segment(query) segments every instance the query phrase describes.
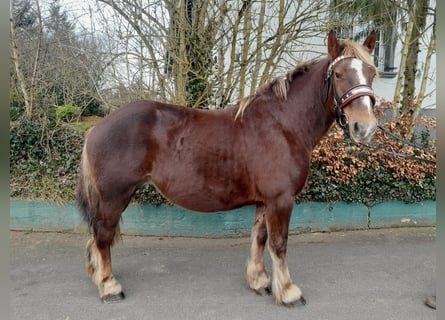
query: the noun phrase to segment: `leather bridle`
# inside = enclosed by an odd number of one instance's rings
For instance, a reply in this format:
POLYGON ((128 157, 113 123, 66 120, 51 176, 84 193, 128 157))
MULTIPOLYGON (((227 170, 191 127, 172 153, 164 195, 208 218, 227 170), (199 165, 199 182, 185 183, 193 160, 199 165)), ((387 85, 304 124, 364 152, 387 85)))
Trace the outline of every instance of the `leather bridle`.
POLYGON ((369 85, 365 84, 359 84, 355 85, 349 88, 339 99, 332 79, 333 73, 333 69, 336 63, 345 59, 352 59, 355 57, 348 57, 341 55, 332 61, 328 67, 325 77, 325 103, 329 96, 330 91, 332 90, 333 97, 337 123, 344 131, 347 127, 348 121, 348 116, 344 113, 343 108, 356 99, 361 97, 366 96, 370 97, 373 107, 376 101, 373 89, 369 85))

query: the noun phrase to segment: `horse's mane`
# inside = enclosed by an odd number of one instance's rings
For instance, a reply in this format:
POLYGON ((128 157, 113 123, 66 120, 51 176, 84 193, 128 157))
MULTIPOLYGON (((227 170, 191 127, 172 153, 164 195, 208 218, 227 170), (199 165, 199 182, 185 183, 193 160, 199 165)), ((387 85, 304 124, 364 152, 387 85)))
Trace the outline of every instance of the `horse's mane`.
POLYGON ((343 47, 344 45, 343 55, 349 57, 354 57, 374 67, 375 69, 374 63, 372 59, 371 54, 366 50, 364 46, 352 41, 348 40, 344 40, 341 42, 343 47))
MULTIPOLYGON (((309 61, 301 63, 283 77, 277 77, 268 81, 257 89, 253 95, 240 99, 238 103, 239 107, 235 116, 235 120, 240 116, 242 116, 246 108, 258 97, 271 91, 279 99, 286 100, 288 91, 293 80, 308 72, 312 66, 320 61, 320 59, 314 59, 309 61)), ((340 42, 343 49, 342 55, 349 57, 354 57, 377 69, 376 68, 369 53, 362 45, 348 40, 344 40, 340 42)))

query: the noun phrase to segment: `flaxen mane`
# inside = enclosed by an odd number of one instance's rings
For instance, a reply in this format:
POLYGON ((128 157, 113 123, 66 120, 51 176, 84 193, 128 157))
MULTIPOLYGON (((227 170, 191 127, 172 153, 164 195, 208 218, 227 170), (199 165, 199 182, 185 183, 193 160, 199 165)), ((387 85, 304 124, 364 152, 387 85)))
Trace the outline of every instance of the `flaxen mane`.
POLYGON ((270 91, 279 99, 286 100, 288 91, 291 83, 296 78, 308 72, 311 66, 319 61, 318 59, 305 62, 299 65, 289 72, 283 77, 277 77, 272 79, 268 81, 257 89, 255 94, 241 99, 239 102, 239 107, 237 112, 235 116, 235 120, 240 116, 242 116, 246 108, 258 97, 265 94, 270 91))
MULTIPOLYGON (((318 58, 298 65, 284 77, 276 77, 259 87, 253 95, 243 98, 238 103, 239 107, 235 116, 235 120, 240 116, 242 116, 245 110, 257 97, 266 93, 267 92, 272 91, 277 98, 282 100, 286 100, 290 85, 294 79, 308 72, 312 65, 313 65, 320 61, 318 58)), ((370 54, 363 46, 354 42, 347 40, 343 40, 340 45, 344 48, 342 55, 349 57, 354 57, 375 68, 375 67, 370 54)), ((375 75, 379 75, 377 71, 375 75)))
POLYGON ((361 45, 357 43, 348 40, 344 40, 343 42, 342 40, 342 45, 344 48, 343 55, 347 57, 354 57, 358 59, 375 68, 376 69, 371 56, 367 50, 361 45))

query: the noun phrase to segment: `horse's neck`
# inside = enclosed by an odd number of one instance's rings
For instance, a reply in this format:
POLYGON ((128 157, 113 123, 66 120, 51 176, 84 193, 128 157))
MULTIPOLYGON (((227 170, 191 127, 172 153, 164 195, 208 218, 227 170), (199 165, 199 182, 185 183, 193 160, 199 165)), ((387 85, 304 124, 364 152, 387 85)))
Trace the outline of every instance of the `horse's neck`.
POLYGON ((313 147, 320 141, 332 124, 335 119, 335 114, 332 109, 324 100, 324 94, 325 86, 324 79, 325 73, 328 63, 328 59, 324 59, 310 67, 314 68, 292 82, 289 92, 287 109, 289 110, 286 116, 294 122, 295 134, 300 138, 305 139, 307 143, 313 147))

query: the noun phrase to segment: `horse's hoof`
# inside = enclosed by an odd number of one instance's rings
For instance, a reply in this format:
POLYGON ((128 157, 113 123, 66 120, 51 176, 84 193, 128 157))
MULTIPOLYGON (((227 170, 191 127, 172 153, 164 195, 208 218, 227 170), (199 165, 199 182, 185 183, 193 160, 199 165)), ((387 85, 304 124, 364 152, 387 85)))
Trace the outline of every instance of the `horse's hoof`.
POLYGON ((299 304, 303 305, 304 307, 307 303, 306 299, 302 296, 299 298, 301 299, 288 303, 283 304, 288 307, 294 307, 299 304))
POLYGON ((125 298, 125 294, 122 292, 121 292, 117 294, 110 294, 106 295, 103 297, 101 299, 103 303, 115 303, 120 301, 124 299, 125 298))
POLYGON ((268 295, 266 296, 270 296, 272 293, 272 291, 270 287, 264 287, 266 288, 262 288, 254 290, 255 293, 261 296, 268 295))

